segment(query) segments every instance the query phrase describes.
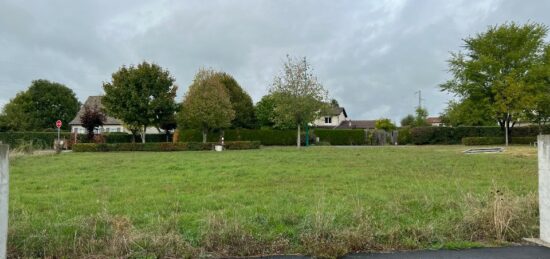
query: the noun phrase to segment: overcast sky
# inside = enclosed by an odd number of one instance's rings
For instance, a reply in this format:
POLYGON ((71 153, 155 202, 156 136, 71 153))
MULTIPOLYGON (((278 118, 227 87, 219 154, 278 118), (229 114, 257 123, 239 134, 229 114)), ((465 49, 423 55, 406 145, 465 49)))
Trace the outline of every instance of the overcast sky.
POLYGON ((446 61, 450 51, 458 51, 462 44, 461 39, 485 30, 489 26, 511 21, 522 23, 531 21, 550 25, 550 1, 480 0, 466 1, 414 0, 368 1, 260 1, 73 1, 12 1, 0 0, 0 106, 28 87, 33 79, 46 79, 62 83, 73 89, 82 103, 87 96, 103 94, 102 83, 110 80, 110 75, 122 65, 136 64, 145 61, 157 63, 171 72, 180 88, 177 97, 179 102, 199 67, 209 67, 231 73, 256 102, 265 94, 275 74, 279 72, 286 54, 297 57, 306 56, 310 61, 319 80, 347 111, 351 119, 374 119, 386 117, 398 120, 408 113, 412 113, 418 102, 415 91, 422 90, 425 106, 431 115, 438 115, 452 96, 439 92, 438 85, 448 78, 446 61))

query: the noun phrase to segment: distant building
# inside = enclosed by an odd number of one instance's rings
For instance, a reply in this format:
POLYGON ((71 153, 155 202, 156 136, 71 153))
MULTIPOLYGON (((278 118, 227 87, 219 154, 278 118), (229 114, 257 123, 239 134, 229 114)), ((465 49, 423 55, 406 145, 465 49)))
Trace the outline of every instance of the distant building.
POLYGON ((376 121, 377 120, 349 120, 341 123, 336 129, 375 129, 376 121))
MULTIPOLYGON (((84 113, 87 106, 91 108, 96 107, 100 109, 104 108, 101 102, 102 96, 89 96, 73 120, 69 124, 71 127, 71 132, 82 134, 86 134, 86 129, 82 125, 80 118, 84 113)), ((119 120, 110 116, 106 115, 106 118, 102 126, 95 130, 96 133, 105 133, 120 132, 131 133, 128 129, 124 127, 123 123, 119 120)), ((154 133, 161 133, 157 128, 153 127, 148 127, 145 132, 149 134, 154 133)))
POLYGON ((442 122, 440 117, 428 117, 426 120, 427 123, 432 126, 444 126, 444 124, 442 122))
POLYGON ((332 107, 330 111, 314 121, 313 126, 319 128, 342 129, 374 129, 375 127, 376 120, 351 120, 348 116, 344 107, 332 107))
POLYGON ((343 122, 348 121, 348 117, 346 111, 344 107, 332 107, 327 114, 322 115, 322 116, 313 122, 313 126, 323 128, 334 128, 338 126, 343 122))

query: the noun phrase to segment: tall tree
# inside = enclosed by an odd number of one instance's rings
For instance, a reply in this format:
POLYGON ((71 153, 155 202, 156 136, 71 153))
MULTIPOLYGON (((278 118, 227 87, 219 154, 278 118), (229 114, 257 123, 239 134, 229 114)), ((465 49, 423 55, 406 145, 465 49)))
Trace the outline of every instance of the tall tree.
POLYGON ((403 118, 400 123, 402 127, 410 126, 414 126, 415 118, 412 114, 409 114, 403 118))
POLYGON ((517 119, 533 100, 532 90, 533 84, 528 82, 533 68, 541 58, 544 48, 548 45, 543 41, 547 34, 547 26, 535 23, 520 25, 509 23, 498 26, 489 27, 487 31, 468 38, 464 40, 465 52, 452 53, 449 65, 453 78, 441 85, 441 89, 452 93, 459 97, 461 101, 467 100, 487 103, 491 110, 492 117, 500 124, 504 131, 507 145, 510 133, 517 119))
POLYGON ((257 120, 258 125, 265 128, 286 129, 295 129, 295 123, 280 123, 276 125, 274 120, 275 116, 275 103, 274 98, 272 93, 267 95, 263 96, 261 100, 256 104, 255 109, 255 116, 257 120))
POLYGON ((231 123, 231 126, 235 128, 253 128, 256 124, 256 120, 254 112, 254 106, 251 98, 238 83, 232 76, 224 72, 215 72, 215 78, 217 78, 226 89, 229 95, 232 106, 235 113, 235 117, 231 123))
POLYGON ((112 74, 112 81, 103 84, 105 95, 102 100, 102 102, 108 114, 121 120, 125 123, 134 127, 139 125, 141 129, 141 138, 143 143, 145 143, 146 128, 149 126, 159 127, 160 123, 164 121, 175 113, 176 107, 175 99, 177 87, 174 83, 175 79, 171 76, 168 71, 155 64, 144 62, 136 66, 122 67, 116 72, 112 74))
POLYGON ((442 120, 446 125, 455 126, 494 126, 497 122, 492 115, 490 106, 485 102, 480 101, 478 102, 474 102, 470 99, 466 99, 461 102, 454 101, 450 101, 447 108, 444 111, 441 116, 442 120))
POLYGON ((202 129, 203 143, 207 142, 207 135, 210 130, 231 127, 231 122, 235 117, 235 111, 233 110, 229 95, 225 86, 218 79, 215 71, 202 69, 196 74, 192 84, 185 95, 182 105, 181 110, 178 114, 178 127, 181 128, 185 127, 202 129))
POLYGON ((416 117, 415 115, 414 126, 418 127, 423 126, 427 126, 429 125, 427 121, 428 113, 429 112, 425 109, 421 107, 417 107, 415 111, 416 117))
MULTIPOLYGON (((80 105, 74 92, 69 88, 64 85, 46 80, 41 79, 32 81, 31 85, 26 91, 18 93, 3 109, 3 121, 5 128, 15 131, 38 131, 55 128, 55 121, 60 120, 67 122, 74 118, 79 109, 80 105)), ((68 123, 64 123, 62 129, 68 129, 68 123)))
POLYGON ((395 125, 390 119, 386 118, 382 118, 378 120, 377 120, 375 124, 375 128, 383 130, 387 132, 390 132, 396 129, 396 127, 395 125))
POLYGON ((80 117, 81 122, 83 127, 85 128, 87 132, 87 136, 88 140, 93 140, 94 136, 94 130, 99 127, 103 126, 103 124, 106 118, 105 114, 101 111, 99 107, 96 106, 92 107, 85 106, 84 108, 84 112, 80 117))
POLYGON ((300 147, 300 127, 305 124, 313 122, 318 117, 320 112, 326 109, 327 97, 327 92, 312 73, 311 68, 305 57, 301 59, 294 59, 287 55, 287 60, 284 64, 282 74, 276 76, 269 92, 274 96, 275 110, 274 119, 275 125, 285 125, 289 123, 296 125, 297 129, 297 147, 300 147))

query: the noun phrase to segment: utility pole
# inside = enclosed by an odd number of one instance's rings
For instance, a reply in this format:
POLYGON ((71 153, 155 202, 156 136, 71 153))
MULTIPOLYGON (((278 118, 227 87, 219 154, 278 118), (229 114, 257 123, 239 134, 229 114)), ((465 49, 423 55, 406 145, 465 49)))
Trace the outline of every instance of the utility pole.
POLYGON ((419 90, 414 93, 417 94, 418 94, 418 107, 421 108, 422 108, 422 102, 423 98, 422 100, 421 90, 419 90))

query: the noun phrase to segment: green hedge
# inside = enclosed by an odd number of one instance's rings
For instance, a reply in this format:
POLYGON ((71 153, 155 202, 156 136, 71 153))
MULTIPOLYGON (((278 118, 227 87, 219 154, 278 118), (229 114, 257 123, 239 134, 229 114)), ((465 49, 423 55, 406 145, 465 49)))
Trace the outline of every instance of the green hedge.
MULTIPOLYGON (((296 130, 282 130, 260 129, 225 129, 223 133, 225 141, 258 141, 263 145, 296 145, 296 130)), ((201 130, 185 129, 183 130, 179 130, 179 142, 202 142, 202 135, 201 130)), ((207 136, 207 141, 212 142, 219 142, 222 131, 216 131, 214 132, 210 132, 207 136)), ((302 143, 305 143, 305 132, 302 132, 302 143)), ((314 140, 313 135, 310 135, 310 144, 314 140)))
POLYGON ((324 141, 328 142, 332 145, 364 145, 366 142, 366 135, 364 130, 360 129, 339 130, 335 129, 315 129, 315 136, 319 138, 320 141, 324 141))
MULTIPOLYGON (((164 151, 197 151, 212 150, 214 145, 218 143, 207 142, 209 143, 194 142, 178 143, 163 142, 161 143, 127 143, 107 144, 81 143, 73 145, 73 152, 102 152, 125 151, 149 151, 153 152, 164 151)), ((249 141, 240 141, 236 142, 229 142, 225 143, 225 149, 232 150, 253 149, 257 149, 261 146, 259 142, 249 141)))
MULTIPOLYGON (((419 127, 411 129, 411 143, 419 145, 430 144, 458 144, 462 143, 462 139, 468 137, 504 137, 504 133, 499 126, 495 127, 419 127)), ((538 135, 539 131, 537 126, 530 126, 526 127, 513 127, 510 138, 512 144, 516 138, 531 137, 538 135)), ((550 134, 550 125, 548 125, 542 129, 544 134, 550 134)), ((517 141, 522 141, 522 138, 517 141)))
MULTIPOLYGON (((501 145, 505 144, 505 138, 501 137, 466 137, 462 139, 462 143, 465 145, 469 146, 482 145, 501 145)), ((509 143, 514 144, 523 145, 527 144, 531 144, 537 141, 537 137, 516 137, 509 143)))
MULTIPOLYGON (((42 146, 45 148, 53 148, 54 142, 57 138, 57 132, 0 132, 0 141, 5 144, 9 144, 11 148, 15 148, 24 142, 29 142, 31 141, 38 145, 42 146)), ((70 132, 61 132, 60 135, 61 138, 69 139, 70 136, 70 132)))

